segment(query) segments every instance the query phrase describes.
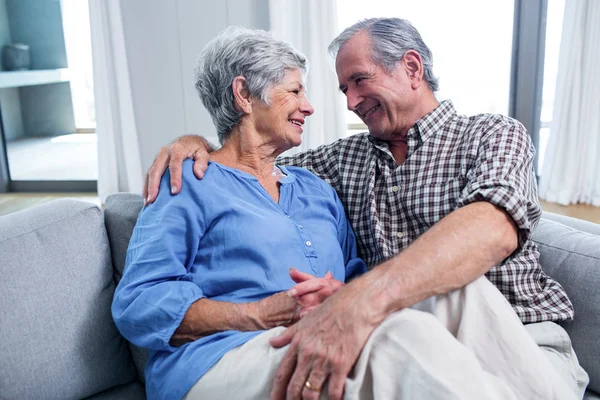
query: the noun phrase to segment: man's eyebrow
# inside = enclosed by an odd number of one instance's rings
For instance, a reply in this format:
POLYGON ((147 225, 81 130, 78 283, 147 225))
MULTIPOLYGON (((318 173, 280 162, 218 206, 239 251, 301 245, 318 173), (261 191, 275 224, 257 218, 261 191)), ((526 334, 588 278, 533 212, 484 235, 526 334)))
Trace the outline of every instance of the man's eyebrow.
POLYGON ((368 74, 366 71, 358 71, 360 72, 356 72, 351 75, 350 74, 349 80, 352 81, 360 77, 364 77, 369 75, 368 74))
MULTIPOLYGON (((357 71, 359 72, 355 72, 349 76, 348 81, 353 81, 358 78, 367 76, 369 75, 368 72, 364 71, 357 71)), ((343 92, 347 87, 345 84, 340 84, 339 86, 339 90, 343 92)))

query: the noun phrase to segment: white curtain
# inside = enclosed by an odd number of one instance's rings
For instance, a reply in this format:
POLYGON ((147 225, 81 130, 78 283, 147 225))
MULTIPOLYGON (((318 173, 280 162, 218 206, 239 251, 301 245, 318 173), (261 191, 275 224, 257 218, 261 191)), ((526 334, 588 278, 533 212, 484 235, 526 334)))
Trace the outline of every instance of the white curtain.
POLYGON ((303 137, 303 142, 300 147, 293 149, 288 153, 294 153, 327 144, 345 136, 347 131, 344 108, 344 102, 337 88, 338 84, 333 61, 327 51, 327 46, 338 35, 336 0, 269 0, 270 28, 275 37, 289 42, 307 56, 309 63, 309 71, 306 84, 308 97, 315 110, 314 114, 306 120, 303 137))
POLYGON ((143 184, 143 176, 137 130, 135 122, 121 11, 120 0, 89 0, 90 20, 94 77, 94 90, 96 109, 99 172, 98 181, 98 195, 103 203, 109 194, 117 192, 140 192, 143 184))
POLYGON ((573 203, 585 203, 600 206, 600 74, 599 70, 600 60, 600 0, 567 0, 565 4, 563 28, 560 51, 558 75, 550 135, 540 183, 540 197, 548 201, 566 205, 573 203))

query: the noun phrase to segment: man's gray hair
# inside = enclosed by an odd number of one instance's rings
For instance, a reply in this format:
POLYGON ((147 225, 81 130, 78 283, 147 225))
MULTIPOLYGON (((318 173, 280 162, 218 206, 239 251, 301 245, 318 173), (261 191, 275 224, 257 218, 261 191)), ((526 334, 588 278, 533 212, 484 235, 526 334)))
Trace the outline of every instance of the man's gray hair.
POLYGON ((328 48, 331 55, 335 58, 341 47, 357 33, 365 30, 370 34, 371 42, 371 58, 389 73, 393 71, 406 52, 411 49, 417 51, 421 57, 424 67, 424 78, 431 90, 435 92, 439 87, 438 79, 433 74, 433 59, 431 51, 423 41, 418 31, 408 21, 397 18, 373 18, 360 21, 346 29, 332 41, 328 48))
POLYGON ((231 131, 240 121, 243 113, 236 110, 232 84, 235 77, 242 76, 246 79, 246 85, 250 95, 261 100, 268 105, 270 89, 282 81, 288 71, 298 69, 305 75, 308 70, 308 64, 305 56, 286 42, 275 39, 269 32, 233 26, 226 29, 204 47, 195 66, 195 87, 205 107, 210 114, 217 131, 221 145, 230 137, 231 131))

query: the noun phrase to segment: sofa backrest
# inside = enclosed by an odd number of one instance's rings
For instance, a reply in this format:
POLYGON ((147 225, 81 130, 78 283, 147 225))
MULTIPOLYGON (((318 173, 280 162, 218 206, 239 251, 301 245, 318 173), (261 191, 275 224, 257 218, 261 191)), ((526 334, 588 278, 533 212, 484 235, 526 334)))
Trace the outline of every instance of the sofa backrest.
MULTIPOLYGON (((115 282, 118 284, 122 276, 125 265, 125 260, 129 242, 140 211, 144 205, 141 196, 130 193, 117 193, 107 197, 104 210, 105 218, 105 224, 108 234, 112 257, 112 261, 115 269, 115 282)), ((144 371, 148 356, 147 350, 129 343, 131 354, 138 373, 138 378, 145 383, 144 371)))
POLYGON ((73 200, 58 200, 34 208, 0 217, 0 377, 0 397, 4 399, 51 399, 84 398, 113 387, 133 381, 136 375, 125 341, 116 329, 110 310, 115 287, 108 239, 104 227, 102 211, 95 205, 73 200))
POLYGON ((600 347, 597 342, 600 337, 600 236, 590 232, 600 232, 600 225, 567 217, 545 213, 534 233, 533 238, 537 244, 540 252, 540 261, 544 271, 563 286, 572 302, 575 310, 575 319, 561 324, 569 334, 581 366, 587 371, 590 377, 589 389, 600 394, 600 347), (555 221, 560 219, 561 223, 555 221))

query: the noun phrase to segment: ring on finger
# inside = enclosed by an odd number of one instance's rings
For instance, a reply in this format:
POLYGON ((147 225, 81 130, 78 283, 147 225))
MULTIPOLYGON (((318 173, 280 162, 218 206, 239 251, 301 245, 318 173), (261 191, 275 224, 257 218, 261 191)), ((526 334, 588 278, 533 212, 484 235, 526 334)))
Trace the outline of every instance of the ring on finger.
POLYGON ((321 388, 319 388, 314 385, 313 385, 307 380, 305 383, 305 387, 309 390, 319 392, 321 391, 321 388))

